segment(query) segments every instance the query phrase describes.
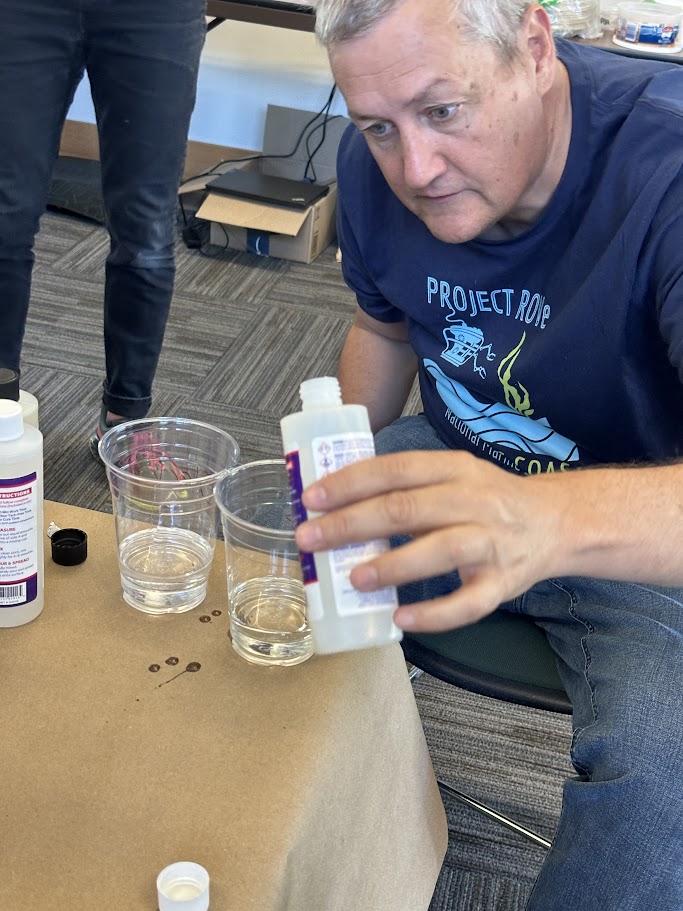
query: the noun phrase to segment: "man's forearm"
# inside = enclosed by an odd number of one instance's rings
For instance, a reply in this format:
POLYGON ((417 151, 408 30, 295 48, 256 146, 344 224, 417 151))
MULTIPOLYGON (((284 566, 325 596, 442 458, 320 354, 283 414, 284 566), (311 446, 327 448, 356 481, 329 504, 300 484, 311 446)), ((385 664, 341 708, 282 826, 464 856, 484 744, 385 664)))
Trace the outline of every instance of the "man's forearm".
POLYGON ((561 556, 561 571, 563 575, 578 575, 638 581, 648 580, 664 585, 683 586, 683 463, 673 465, 629 468, 598 468, 568 473, 562 477, 548 478, 546 484, 547 494, 556 497, 562 539, 567 541, 567 548, 561 556))
POLYGON ((349 332, 339 363, 339 378, 342 390, 343 401, 347 404, 357 403, 366 405, 369 412, 372 429, 376 432, 400 416, 411 389, 416 372, 416 359, 408 342, 379 335, 356 322, 349 332))

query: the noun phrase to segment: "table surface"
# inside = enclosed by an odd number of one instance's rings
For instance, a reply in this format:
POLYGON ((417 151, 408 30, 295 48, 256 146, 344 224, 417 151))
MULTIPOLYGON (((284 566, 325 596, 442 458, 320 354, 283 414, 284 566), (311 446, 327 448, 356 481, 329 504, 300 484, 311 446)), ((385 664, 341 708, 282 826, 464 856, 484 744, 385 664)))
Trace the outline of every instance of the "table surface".
POLYGON ((286 0, 207 0, 207 14, 222 19, 229 19, 305 31, 314 31, 315 25, 315 17, 313 8, 306 4, 293 2, 286 0))
POLYGON ((44 522, 86 530, 90 556, 80 567, 61 567, 46 558, 46 603, 42 615, 27 626, 0 630, 0 673, 2 681, 0 763, 3 773, 0 908, 18 911, 155 911, 157 872, 176 860, 195 860, 211 874, 211 911, 427 911, 448 841, 445 818, 403 658, 398 646, 320 657, 293 668, 257 668, 236 656, 228 641, 223 545, 218 542, 206 602, 188 614, 156 617, 137 612, 121 599, 112 516, 46 501, 44 522))

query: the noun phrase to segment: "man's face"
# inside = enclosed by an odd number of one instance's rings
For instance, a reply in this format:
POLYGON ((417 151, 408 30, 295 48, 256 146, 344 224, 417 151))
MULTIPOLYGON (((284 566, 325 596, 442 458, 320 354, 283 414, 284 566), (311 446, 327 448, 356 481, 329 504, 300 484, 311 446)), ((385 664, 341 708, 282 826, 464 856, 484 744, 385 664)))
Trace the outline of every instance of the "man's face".
POLYGON ((332 70, 352 118, 362 133, 388 184, 402 203, 425 223, 433 235, 446 242, 459 243, 484 234, 496 237, 494 226, 528 222, 540 198, 543 205, 547 202, 547 167, 551 138, 543 103, 549 76, 541 77, 523 25, 520 35, 520 56, 511 64, 504 62, 489 43, 466 41, 452 16, 450 0, 405 0, 367 33, 334 46, 329 54, 332 70))

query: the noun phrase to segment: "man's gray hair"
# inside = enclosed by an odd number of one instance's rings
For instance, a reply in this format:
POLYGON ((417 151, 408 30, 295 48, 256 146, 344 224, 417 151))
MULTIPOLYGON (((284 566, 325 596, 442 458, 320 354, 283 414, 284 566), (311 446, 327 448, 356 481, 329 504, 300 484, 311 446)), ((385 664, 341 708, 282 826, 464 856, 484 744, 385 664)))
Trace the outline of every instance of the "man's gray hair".
MULTIPOLYGON (((529 6, 532 0, 450 0, 453 14, 463 25, 466 37, 470 39, 487 41, 495 46, 503 58, 509 61, 515 57, 517 49, 517 33, 525 11, 529 6)), ((316 33, 321 44, 328 48, 365 33, 402 2, 402 0, 310 0, 316 12, 316 33)))

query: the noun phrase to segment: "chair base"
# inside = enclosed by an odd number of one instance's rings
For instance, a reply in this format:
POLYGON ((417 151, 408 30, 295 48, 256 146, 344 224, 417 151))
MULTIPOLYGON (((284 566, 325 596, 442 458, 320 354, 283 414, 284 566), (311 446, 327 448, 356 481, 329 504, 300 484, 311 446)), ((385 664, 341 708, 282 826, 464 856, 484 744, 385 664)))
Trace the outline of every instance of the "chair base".
POLYGON ((450 795, 465 804, 473 808, 502 825, 523 836, 534 843, 547 849, 551 848, 551 842, 517 822, 445 783, 437 778, 437 783, 441 793, 450 795))
MULTIPOLYGON (((452 797, 521 835, 536 844, 548 850, 551 846, 551 842, 519 823, 478 801, 439 779, 437 779, 437 784, 442 795, 446 794, 452 797)), ((411 682, 423 675, 425 671, 416 665, 411 665, 409 672, 409 678, 411 682)))

